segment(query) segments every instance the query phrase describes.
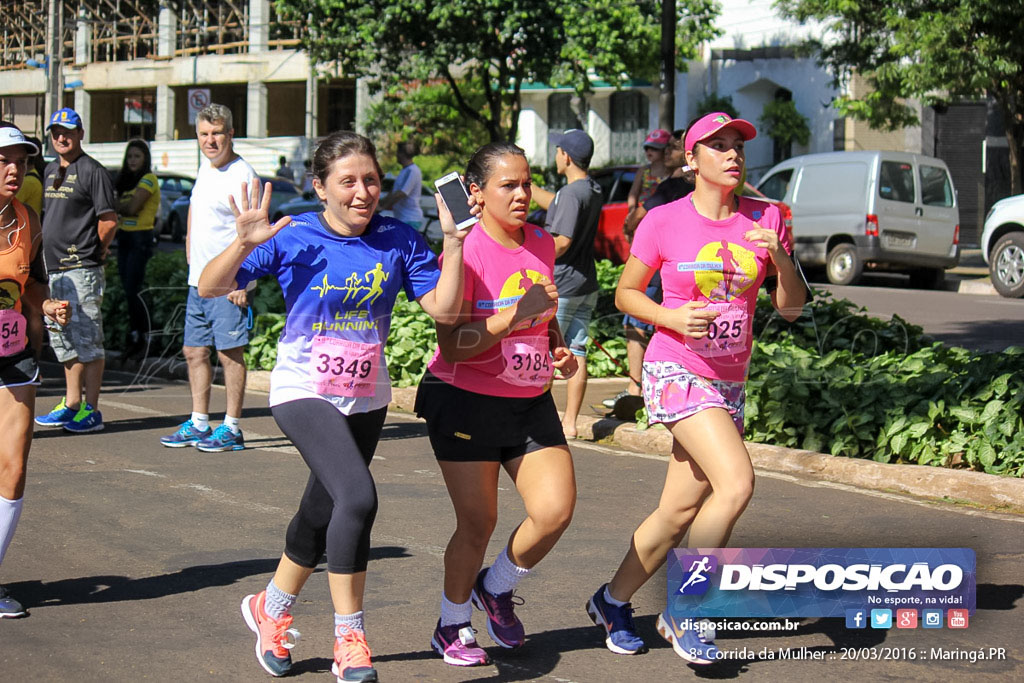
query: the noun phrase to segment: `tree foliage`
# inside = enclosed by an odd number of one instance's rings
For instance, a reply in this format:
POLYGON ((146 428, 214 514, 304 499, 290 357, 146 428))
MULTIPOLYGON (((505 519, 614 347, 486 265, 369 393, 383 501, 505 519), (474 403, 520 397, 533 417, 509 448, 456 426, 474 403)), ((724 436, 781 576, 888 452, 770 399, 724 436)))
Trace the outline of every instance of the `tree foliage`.
MULTIPOLYGON (((441 80, 446 84, 459 111, 486 130, 490 140, 515 139, 524 84, 535 82, 575 88, 580 93, 588 93, 593 75, 618 86, 629 78, 653 78, 659 72, 660 2, 651 0, 622 3, 615 0, 587 0, 573 4, 547 0, 275 0, 282 17, 304 20, 308 27, 302 43, 316 63, 333 63, 347 76, 365 77, 372 90, 386 89, 403 83, 441 80), (482 103, 475 102, 464 84, 470 83, 484 95, 482 103)), ((718 10, 714 0, 678 0, 677 68, 683 69, 701 43, 717 34, 712 24, 718 10)))
POLYGON ((759 121, 762 127, 762 132, 782 146, 787 147, 796 142, 802 145, 807 145, 811 134, 807 119, 796 108, 795 104, 790 100, 772 100, 765 105, 759 121))
MULTIPOLYGON (((424 154, 438 155, 444 158, 447 165, 460 165, 465 162, 466 152, 488 142, 488 133, 483 125, 462 115, 447 82, 435 81, 386 86, 376 101, 367 108, 366 133, 378 143, 378 149, 392 149, 398 141, 411 138, 416 141, 424 154)), ((484 95, 474 84, 463 81, 458 84, 470 105, 481 109, 484 104, 484 95)))
POLYGON ((717 92, 709 94, 697 103, 697 116, 701 117, 709 113, 718 112, 723 112, 728 114, 733 118, 738 118, 739 114, 732 100, 732 96, 719 96, 717 92))
POLYGON ((1021 145, 1024 140, 1024 31, 1021 27, 1021 3, 1001 0, 775 0, 783 14, 801 21, 815 20, 826 24, 825 37, 814 42, 823 63, 832 69, 839 87, 845 86, 854 72, 862 76, 872 90, 860 98, 841 97, 835 104, 840 113, 869 122, 872 127, 891 130, 918 123, 916 114, 901 98, 918 98, 927 106, 992 95, 1003 113, 1010 153, 1012 192, 1021 193, 1021 145))

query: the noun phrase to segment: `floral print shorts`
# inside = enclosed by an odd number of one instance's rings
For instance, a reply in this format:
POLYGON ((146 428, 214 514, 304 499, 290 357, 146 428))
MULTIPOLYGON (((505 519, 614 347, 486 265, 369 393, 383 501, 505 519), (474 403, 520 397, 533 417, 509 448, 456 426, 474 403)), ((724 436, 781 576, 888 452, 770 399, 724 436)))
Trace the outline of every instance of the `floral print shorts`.
POLYGON ((705 378, 694 374, 680 364, 668 361, 645 361, 643 365, 642 391, 650 423, 671 423, 691 416, 706 408, 723 408, 728 411, 742 436, 743 431, 745 399, 745 383, 705 378))

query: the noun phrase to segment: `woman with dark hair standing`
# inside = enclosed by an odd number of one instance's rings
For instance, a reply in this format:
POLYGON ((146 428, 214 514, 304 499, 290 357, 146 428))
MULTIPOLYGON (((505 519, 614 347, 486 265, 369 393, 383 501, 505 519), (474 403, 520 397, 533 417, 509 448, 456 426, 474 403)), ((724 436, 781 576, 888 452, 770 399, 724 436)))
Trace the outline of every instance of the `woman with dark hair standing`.
MULTIPOLYGON (((789 321, 799 316, 806 294, 791 257, 792 247, 777 206, 738 195, 745 171, 744 143, 757 135, 752 124, 716 111, 697 120, 687 130, 684 140, 685 159, 695 175, 695 190, 681 199, 653 208, 640 223, 616 291, 616 304, 624 313, 657 326, 643 359, 642 391, 650 422, 662 422, 674 436, 673 448, 658 506, 635 530, 625 556, 611 581, 597 589, 586 605, 587 613, 606 635, 606 647, 616 654, 633 655, 647 651, 633 624, 630 598, 664 563, 668 554, 689 533, 690 548, 723 548, 753 494, 754 470, 742 438, 746 380, 752 346, 752 324, 758 291, 767 276, 775 276, 777 285, 771 293, 773 306, 789 321), (662 275, 663 303, 652 301, 645 290, 656 271, 662 275)), ((679 656, 695 664, 710 664, 720 657, 711 631, 680 623, 667 610, 658 616, 658 629, 679 656)))
POLYGON ((271 186, 247 188, 242 207, 235 207, 237 236, 231 245, 205 267, 199 282, 199 295, 209 298, 233 291, 264 275, 276 275, 285 296, 286 319, 271 380, 270 404, 274 418, 312 470, 307 487, 286 534, 284 554, 267 589, 244 599, 241 608, 246 623, 256 635, 256 655, 261 666, 274 677, 286 674, 291 666, 291 609, 302 587, 326 552, 329 584, 334 608, 334 670, 339 681, 377 681, 364 631, 363 598, 370 545, 370 533, 377 509, 377 496, 369 465, 381 433, 392 393, 383 350, 396 297, 402 289, 438 322, 454 322, 462 302, 462 247, 466 232, 457 230, 449 213, 438 199, 444 241, 444 268, 440 268, 423 237, 406 224, 374 213, 381 193, 381 173, 372 141, 354 133, 338 132, 322 140, 313 157, 314 189, 326 207, 323 212, 283 218, 272 226, 268 219, 271 186))
MULTIPOLYGON (((41 228, 37 214, 14 197, 21 187, 30 157, 40 152, 12 123, 0 122, 0 432, 5 436, 0 442, 0 565, 13 537, 21 515, 26 478, 26 465, 32 440, 36 385, 39 374, 33 337, 27 334, 26 320, 42 313, 63 326, 69 318, 68 302, 49 299, 46 275, 41 256, 41 228)), ((0 618, 16 618, 28 614, 23 606, 0 585, 0 618)))
POLYGON ((129 315, 129 330, 125 355, 130 356, 145 350, 149 328, 149 319, 145 303, 141 295, 147 264, 153 249, 153 230, 160 203, 160 193, 158 179, 151 169, 151 153, 147 143, 139 138, 128 141, 123 162, 115 184, 118 202, 117 262, 120 279, 125 293, 129 315))
POLYGON ((482 214, 464 245, 464 300, 457 322, 437 322, 438 348, 418 389, 415 412, 426 419, 429 437, 456 512, 456 528, 444 552, 444 580, 440 617, 430 645, 449 665, 471 666, 489 663, 487 653, 476 644, 471 623, 472 605, 486 612, 488 633, 501 648, 516 648, 524 643, 524 627, 514 612, 513 591, 520 580, 551 550, 571 520, 576 498, 573 463, 549 387, 556 368, 567 378, 577 370, 576 358, 567 348, 554 318, 558 295, 553 283, 554 241, 550 234, 526 222, 531 195, 531 175, 524 151, 511 143, 492 143, 477 150, 468 164, 465 181, 482 214), (491 567, 480 570, 496 522, 498 477, 504 467, 523 499, 527 514, 491 567))

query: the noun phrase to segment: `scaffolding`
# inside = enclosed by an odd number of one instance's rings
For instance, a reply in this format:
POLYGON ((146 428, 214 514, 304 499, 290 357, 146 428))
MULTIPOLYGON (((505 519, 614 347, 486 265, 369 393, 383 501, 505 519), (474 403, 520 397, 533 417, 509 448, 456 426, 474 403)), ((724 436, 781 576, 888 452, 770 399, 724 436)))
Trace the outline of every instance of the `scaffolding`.
MULTIPOLYGON (((76 64, 166 58, 210 54, 245 53, 249 48, 249 0, 4 0, 4 8, 0 16, 0 31, 3 37, 0 70, 32 68, 47 60, 47 26, 51 7, 63 7, 61 62, 76 64), (172 54, 158 55, 159 23, 162 8, 174 14, 174 38, 172 54)), ((297 48, 304 28, 298 21, 283 22, 271 5, 268 49, 297 48)))

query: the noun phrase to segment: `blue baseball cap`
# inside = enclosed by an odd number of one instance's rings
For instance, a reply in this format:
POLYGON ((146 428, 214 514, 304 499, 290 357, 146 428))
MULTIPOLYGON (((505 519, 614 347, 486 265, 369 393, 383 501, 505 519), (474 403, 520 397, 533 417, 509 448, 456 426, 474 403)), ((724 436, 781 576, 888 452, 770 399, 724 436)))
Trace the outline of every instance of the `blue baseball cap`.
POLYGON ((70 108, 63 108, 54 112, 51 116, 49 124, 46 130, 48 131, 54 126, 60 126, 64 128, 71 129, 83 128, 82 120, 78 113, 70 108))
POLYGON ((549 140, 568 154, 571 159, 578 165, 588 166, 594 151, 594 143, 591 137, 585 132, 579 129, 570 129, 561 133, 555 132, 549 133, 549 140))

